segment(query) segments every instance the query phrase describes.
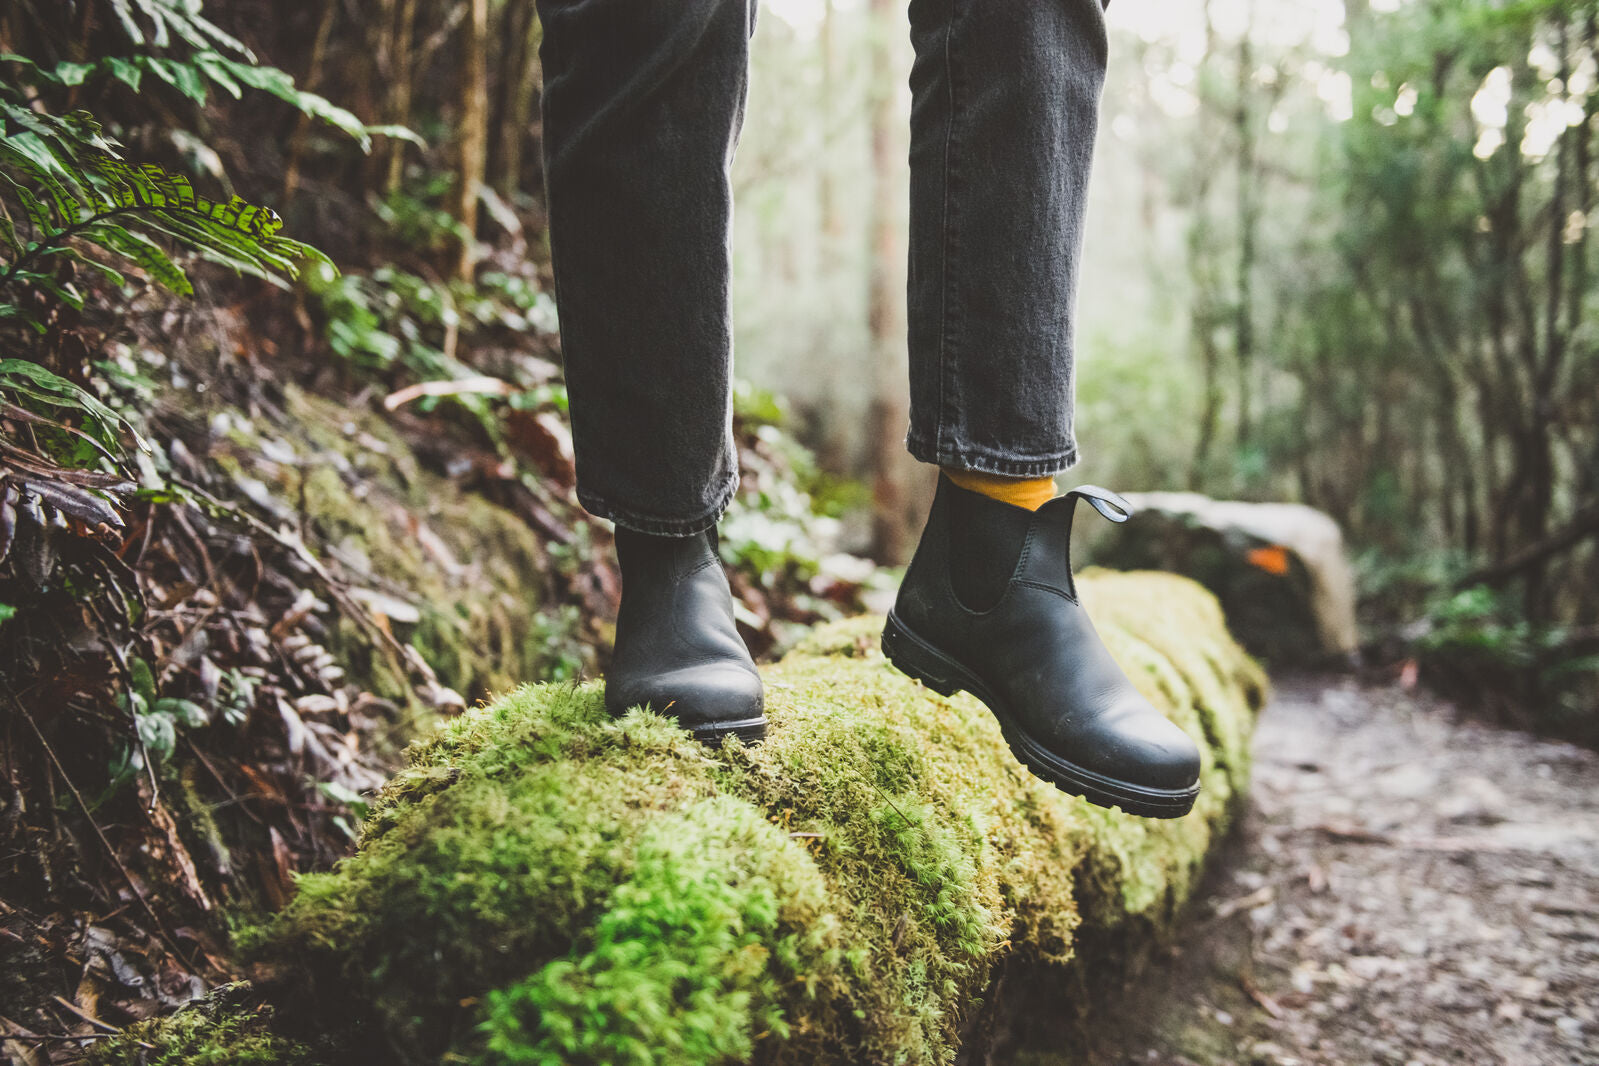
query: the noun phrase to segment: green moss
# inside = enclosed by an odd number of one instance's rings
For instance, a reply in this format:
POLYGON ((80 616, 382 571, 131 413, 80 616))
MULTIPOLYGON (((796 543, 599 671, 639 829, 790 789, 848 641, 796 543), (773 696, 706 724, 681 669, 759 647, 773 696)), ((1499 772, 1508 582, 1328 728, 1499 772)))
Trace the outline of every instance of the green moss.
POLYGON ((85 1066, 310 1066, 312 1060, 306 1047, 276 1035, 270 1030, 271 1012, 252 1004, 247 985, 240 983, 220 987, 197 1003, 164 1018, 138 1023, 109 1039, 95 1043, 84 1059, 85 1066))
POLYGON ((254 940, 262 956, 298 974, 308 1002, 338 1018, 369 1018, 401 1061, 506 1063, 950 1062, 967 1016, 1002 959, 1093 968, 1099 959, 1073 959, 1080 943, 1115 944, 1167 927, 1244 789, 1250 724, 1265 692, 1260 672, 1229 640, 1214 600, 1194 583, 1167 575, 1097 573, 1081 583, 1107 641, 1139 687, 1203 744, 1203 795, 1190 817, 1152 822, 1093 807, 1035 780, 1011 756, 991 715, 971 698, 941 699, 900 675, 875 651, 879 620, 859 619, 822 629, 765 674, 772 731, 763 745, 706 751, 666 721, 642 712, 611 721, 598 686, 529 686, 452 721, 419 746, 376 803, 358 854, 330 873, 302 878, 299 898, 254 940))
POLYGON ((595 924, 572 951, 504 990, 490 991, 484 1022, 487 1056, 497 1061, 557 1065, 573 1061, 701 1064, 742 1061, 751 1053, 757 1032, 785 1036, 790 1031, 782 1005, 787 988, 801 995, 813 976, 837 967, 837 922, 826 910, 826 885, 804 853, 749 803, 718 795, 649 823, 641 832, 631 875, 611 892, 595 924))

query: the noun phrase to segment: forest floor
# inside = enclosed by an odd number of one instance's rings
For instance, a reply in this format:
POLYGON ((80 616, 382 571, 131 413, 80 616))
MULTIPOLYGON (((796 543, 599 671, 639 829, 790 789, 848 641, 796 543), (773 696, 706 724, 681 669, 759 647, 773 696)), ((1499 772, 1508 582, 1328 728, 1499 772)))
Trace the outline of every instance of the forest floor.
POLYGON ((1217 861, 1176 949, 1154 958, 1118 1018, 1107 1019, 1094 1066, 1257 1066, 1466 1063, 1517 1066, 1599 1065, 1599 753, 1472 720, 1438 697, 1345 677, 1283 676, 1258 726, 1254 796, 1244 824, 1217 861))

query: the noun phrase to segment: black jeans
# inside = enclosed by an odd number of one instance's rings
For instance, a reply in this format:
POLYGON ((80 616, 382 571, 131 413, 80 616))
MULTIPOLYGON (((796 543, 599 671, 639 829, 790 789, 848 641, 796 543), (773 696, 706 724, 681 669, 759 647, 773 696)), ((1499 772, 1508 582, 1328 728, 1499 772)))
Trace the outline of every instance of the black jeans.
MULTIPOLYGON (((590 512, 642 532, 689 535, 714 525, 737 487, 737 466, 731 438, 730 165, 743 118, 756 0, 538 0, 544 27, 544 127, 551 246, 582 503, 590 512)), ((909 0, 913 44, 909 276, 910 452, 925 462, 1004 475, 1042 477, 1076 462, 1072 325, 1087 187, 1106 60, 1106 35, 1100 0, 909 0)))

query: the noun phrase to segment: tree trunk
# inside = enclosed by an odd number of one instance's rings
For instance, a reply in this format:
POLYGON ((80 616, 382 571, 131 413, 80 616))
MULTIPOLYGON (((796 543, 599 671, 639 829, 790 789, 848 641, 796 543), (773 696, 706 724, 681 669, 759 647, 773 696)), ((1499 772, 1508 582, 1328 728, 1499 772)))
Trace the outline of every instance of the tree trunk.
MULTIPOLYGON (((1192 340, 1199 353, 1203 377, 1203 402, 1198 421, 1198 435, 1188 475, 1188 489, 1202 491, 1212 448, 1218 432, 1221 409, 1224 397, 1220 379, 1220 355, 1214 338, 1217 318, 1215 288, 1208 263, 1212 232, 1209 200, 1213 168, 1204 156, 1208 139, 1201 133, 1194 142, 1197 146, 1193 170, 1193 216, 1187 235, 1188 265, 1193 287, 1190 310, 1190 330, 1192 340)), ((1215 30, 1210 0, 1206 0, 1202 9, 1205 31, 1204 67, 1215 52, 1215 30)), ((1203 126, 1210 124, 1207 103, 1203 98, 1195 121, 1203 126)))
MULTIPOLYGON (((325 0, 305 74, 300 86, 304 91, 313 92, 318 88, 327 48, 337 9, 336 0, 325 0)), ((282 196, 285 204, 291 199, 298 186, 300 164, 310 123, 310 116, 302 112, 297 118, 285 167, 284 185, 282 196)))
MULTIPOLYGON (((414 52, 414 40, 417 0, 399 0, 393 27, 393 66, 388 104, 388 122, 398 125, 407 125, 411 120, 411 105, 414 52)), ((399 138, 391 138, 388 144, 383 188, 386 195, 391 195, 399 189, 403 177, 404 159, 407 142, 399 138)))
POLYGON ((499 135, 495 186, 508 201, 520 190, 523 166, 523 149, 528 137, 539 80, 538 51, 541 35, 533 0, 509 0, 506 15, 505 67, 502 77, 499 135))
MULTIPOLYGON (((837 190, 836 169, 829 156, 823 156, 818 167, 818 204, 821 223, 821 265, 824 270, 830 271, 838 268, 839 251, 845 234, 845 226, 837 190)), ((820 33, 822 69, 821 102, 821 128, 826 131, 832 131, 838 112, 838 36, 836 0, 824 0, 820 33)))
POLYGON ((873 397, 869 420, 874 502, 873 554, 884 563, 899 563, 909 558, 918 517, 912 487, 917 467, 903 446, 909 400, 904 286, 899 283, 906 253, 896 211, 904 193, 897 180, 900 173, 895 161, 903 157, 898 134, 904 122, 896 107, 893 86, 899 83, 890 30, 902 9, 901 0, 871 0, 873 44, 872 83, 874 95, 871 142, 871 255, 868 302, 873 397))
POLYGON ((1253 287, 1259 220, 1259 176, 1256 155, 1257 144, 1250 101, 1253 70, 1253 51, 1250 36, 1253 31, 1254 11, 1251 3, 1245 30, 1238 43, 1236 98, 1233 117, 1237 142, 1237 201, 1239 241, 1235 280, 1234 330, 1237 395, 1236 444, 1241 451, 1253 438, 1251 374, 1255 348, 1253 287))
POLYGON ((455 216, 461 228, 461 247, 455 273, 462 280, 470 280, 473 273, 479 190, 484 178, 487 146, 487 115, 486 56, 488 32, 488 0, 466 0, 469 6, 463 26, 461 49, 460 118, 458 165, 459 175, 455 216))

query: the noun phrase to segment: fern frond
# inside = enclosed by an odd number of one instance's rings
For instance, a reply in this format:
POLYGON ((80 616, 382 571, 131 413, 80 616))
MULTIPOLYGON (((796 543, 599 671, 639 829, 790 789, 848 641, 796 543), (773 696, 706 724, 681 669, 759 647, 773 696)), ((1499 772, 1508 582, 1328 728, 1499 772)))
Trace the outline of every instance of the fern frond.
POLYGON ((16 234, 14 224, 10 216, 0 209, 0 239, 3 239, 11 255, 20 255, 24 250, 16 234))
POLYGON ((144 234, 115 225, 105 224, 83 229, 80 236, 112 251, 131 261, 162 286, 183 296, 191 296, 194 289, 185 272, 172 261, 161 247, 144 234))
POLYGON ((242 42, 202 16, 200 0, 111 0, 112 7, 125 33, 135 45, 149 44, 161 50, 170 47, 174 35, 195 49, 224 48, 254 63, 255 56, 242 42), (148 39, 133 14, 135 5, 152 27, 148 39))
POLYGON ((90 418, 87 428, 104 444, 116 446, 116 428, 120 425, 131 432, 142 449, 149 450, 149 444, 127 420, 83 388, 30 361, 4 357, 0 362, 0 388, 52 407, 77 410, 90 418))
POLYGON ((326 264, 328 259, 308 246, 281 236, 282 219, 273 209, 240 198, 214 199, 197 192, 188 178, 154 164, 135 165, 119 156, 88 117, 59 120, 0 103, 0 111, 21 129, 12 135, 0 130, 0 176, 32 224, 35 238, 25 244, 12 226, 7 241, 13 253, 10 265, 0 273, 0 287, 24 283, 46 290, 73 307, 80 298, 75 290, 64 288, 38 266, 57 256, 87 262, 120 284, 122 275, 111 266, 90 260, 74 248, 73 241, 85 243, 139 268, 151 281, 182 295, 193 295, 192 282, 156 237, 238 271, 278 282, 296 277, 303 260, 326 264))

